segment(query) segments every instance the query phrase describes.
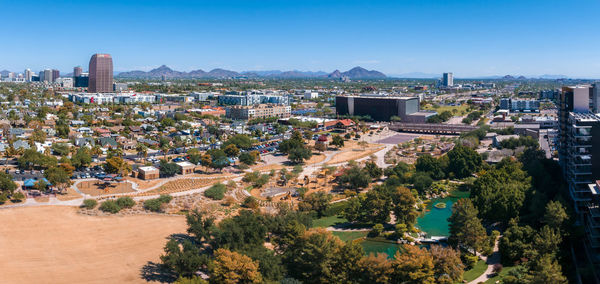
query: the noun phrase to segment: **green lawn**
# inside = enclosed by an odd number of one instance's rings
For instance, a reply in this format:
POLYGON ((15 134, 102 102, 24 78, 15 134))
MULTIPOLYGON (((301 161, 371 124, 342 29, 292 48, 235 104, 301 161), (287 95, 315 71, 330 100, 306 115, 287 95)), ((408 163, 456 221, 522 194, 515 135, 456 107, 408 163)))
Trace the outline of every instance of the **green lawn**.
POLYGON ((496 283, 496 281, 502 280, 502 278, 508 274, 508 273, 516 267, 513 266, 509 266, 511 267, 503 267, 502 271, 496 276, 487 280, 485 283, 496 283))
POLYGON ((315 227, 329 227, 339 223, 339 224, 348 222, 346 219, 340 216, 330 216, 328 217, 324 217, 317 219, 313 220, 313 222, 312 226, 315 227))
POLYGON ((368 231, 333 231, 332 234, 340 238, 344 242, 361 238, 366 237, 368 233, 368 231))
POLYGON ((441 106, 437 108, 435 108, 430 104, 429 104, 422 108, 428 110, 433 110, 439 113, 441 113, 445 111, 449 111, 454 115, 458 116, 467 114, 468 105, 464 104, 459 106, 441 106), (455 110, 456 108, 456 112, 452 112, 454 108, 455 110))
POLYGON ((471 270, 465 271, 463 275, 463 279, 468 282, 472 281, 484 273, 487 268, 487 263, 483 260, 479 260, 471 270))

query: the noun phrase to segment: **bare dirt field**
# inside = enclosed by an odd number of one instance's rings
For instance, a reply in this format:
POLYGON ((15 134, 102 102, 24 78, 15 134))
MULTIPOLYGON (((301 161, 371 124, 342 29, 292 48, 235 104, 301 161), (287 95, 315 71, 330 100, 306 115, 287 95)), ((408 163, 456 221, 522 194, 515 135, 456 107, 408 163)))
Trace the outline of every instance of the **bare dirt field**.
POLYGON ((146 282, 142 277, 141 271, 150 262, 158 263, 168 236, 177 233, 184 233, 186 229, 185 217, 149 215, 96 217, 77 214, 76 208, 59 206, 44 206, 0 210, 0 219, 4 223, 0 228, 0 261, 2 268, 1 283, 142 283, 146 282))

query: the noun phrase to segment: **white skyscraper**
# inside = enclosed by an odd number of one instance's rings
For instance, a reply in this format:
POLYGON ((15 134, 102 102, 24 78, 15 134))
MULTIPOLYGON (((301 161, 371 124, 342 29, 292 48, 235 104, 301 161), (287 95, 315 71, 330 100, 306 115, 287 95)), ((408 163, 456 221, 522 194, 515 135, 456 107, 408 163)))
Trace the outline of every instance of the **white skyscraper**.
POLYGON ((453 73, 443 73, 442 85, 446 87, 452 87, 453 85, 453 73))
POLYGON ((25 75, 25 79, 27 82, 31 82, 33 76, 33 72, 29 69, 26 69, 24 73, 25 75))

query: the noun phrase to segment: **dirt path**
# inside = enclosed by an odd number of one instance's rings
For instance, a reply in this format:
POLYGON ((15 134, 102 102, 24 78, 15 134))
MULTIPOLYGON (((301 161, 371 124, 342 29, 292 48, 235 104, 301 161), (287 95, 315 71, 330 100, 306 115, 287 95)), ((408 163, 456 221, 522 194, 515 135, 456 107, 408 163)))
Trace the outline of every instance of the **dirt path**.
POLYGON ((151 215, 95 217, 77 214, 75 208, 62 206, 43 206, 39 207, 14 208, 0 211, 0 219, 4 223, 0 228, 0 262, 2 266, 2 274, 0 282, 7 283, 145 283, 141 271, 152 270, 152 265, 147 266, 148 262, 158 262, 168 236, 175 233, 184 233, 186 229, 185 217, 151 215))

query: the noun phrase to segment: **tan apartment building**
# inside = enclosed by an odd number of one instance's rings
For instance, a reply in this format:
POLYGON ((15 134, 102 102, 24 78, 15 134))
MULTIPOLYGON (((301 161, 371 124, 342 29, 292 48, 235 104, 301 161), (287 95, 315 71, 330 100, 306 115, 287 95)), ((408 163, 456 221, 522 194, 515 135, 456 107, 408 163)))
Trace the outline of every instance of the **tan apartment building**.
POLYGON ((289 118, 291 115, 291 106, 271 104, 261 104, 253 106, 233 106, 227 109, 227 117, 232 119, 241 120, 248 120, 258 118, 276 117, 281 118, 289 118))

